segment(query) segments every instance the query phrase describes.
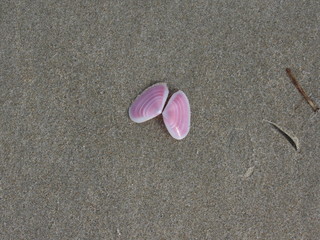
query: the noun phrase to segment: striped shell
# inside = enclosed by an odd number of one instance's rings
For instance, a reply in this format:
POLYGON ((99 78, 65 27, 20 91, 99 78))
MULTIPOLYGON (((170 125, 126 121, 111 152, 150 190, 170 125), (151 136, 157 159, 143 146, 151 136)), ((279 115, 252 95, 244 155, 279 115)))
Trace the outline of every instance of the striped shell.
POLYGON ((145 90, 136 98, 132 104, 129 109, 129 115, 131 120, 137 123, 141 123, 151 119, 161 114, 166 101, 168 97, 169 91, 166 83, 158 83, 151 86, 145 90))
POLYGON ((176 139, 180 140, 186 137, 190 129, 190 121, 191 115, 189 102, 187 97, 183 91, 179 91, 175 93, 174 93, 167 104, 162 113, 165 125, 171 136, 176 139))

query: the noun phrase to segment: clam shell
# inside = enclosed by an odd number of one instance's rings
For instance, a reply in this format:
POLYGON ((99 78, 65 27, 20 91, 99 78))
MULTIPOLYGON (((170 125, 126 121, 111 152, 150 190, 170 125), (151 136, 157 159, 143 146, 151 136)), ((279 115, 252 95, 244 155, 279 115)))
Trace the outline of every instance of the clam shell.
POLYGON ((161 114, 164 107, 166 101, 168 97, 169 91, 166 83, 158 83, 151 86, 145 90, 136 98, 132 104, 129 109, 129 116, 131 120, 137 123, 141 123, 151 119, 161 114))
POLYGON ((162 113, 165 125, 171 136, 176 139, 180 140, 186 137, 190 129, 190 117, 191 119, 190 105, 187 97, 183 91, 179 91, 175 93, 174 93, 167 104, 162 113))

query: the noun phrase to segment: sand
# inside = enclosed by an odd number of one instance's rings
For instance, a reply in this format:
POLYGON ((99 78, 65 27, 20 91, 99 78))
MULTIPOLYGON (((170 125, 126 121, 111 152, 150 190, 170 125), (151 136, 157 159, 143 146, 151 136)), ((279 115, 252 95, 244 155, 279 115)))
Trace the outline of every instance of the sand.
POLYGON ((3 1, 0 10, 0 123, 0 239, 262 239, 317 239, 320 235, 320 133, 320 113, 314 113, 288 78, 285 69, 290 68, 307 93, 319 104, 320 94, 319 1, 306 1, 84 1, 3 1), (137 95, 156 82, 167 82, 171 93, 182 89, 189 97, 192 113, 190 134, 184 139, 177 142, 168 133, 160 117, 141 124, 133 123, 128 116, 128 108, 137 95), (299 152, 292 146, 289 141, 266 121, 271 121, 287 131, 299 141, 299 152))

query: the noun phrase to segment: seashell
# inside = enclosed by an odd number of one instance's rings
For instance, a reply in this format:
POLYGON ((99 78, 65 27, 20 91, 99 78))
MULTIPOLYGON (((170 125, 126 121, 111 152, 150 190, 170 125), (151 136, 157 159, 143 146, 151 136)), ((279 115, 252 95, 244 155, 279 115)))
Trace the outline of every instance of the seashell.
POLYGON ((129 115, 131 120, 137 123, 141 123, 151 119, 161 114, 164 107, 166 101, 168 97, 169 91, 166 83, 158 83, 151 86, 145 90, 136 98, 132 104, 129 109, 129 115))
POLYGON ((183 91, 179 91, 175 93, 174 93, 167 104, 163 111, 162 115, 164 120, 165 125, 171 136, 176 139, 180 140, 186 137, 190 129, 190 121, 191 115, 189 102, 187 97, 183 91))

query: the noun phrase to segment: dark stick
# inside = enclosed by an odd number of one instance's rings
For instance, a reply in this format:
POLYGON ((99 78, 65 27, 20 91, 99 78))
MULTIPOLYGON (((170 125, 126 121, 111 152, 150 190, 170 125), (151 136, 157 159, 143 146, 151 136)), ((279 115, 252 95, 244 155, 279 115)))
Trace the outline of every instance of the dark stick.
POLYGON ((307 102, 312 108, 314 112, 318 111, 319 110, 319 106, 308 96, 300 84, 293 75, 290 68, 286 68, 286 71, 289 77, 294 85, 307 102))

